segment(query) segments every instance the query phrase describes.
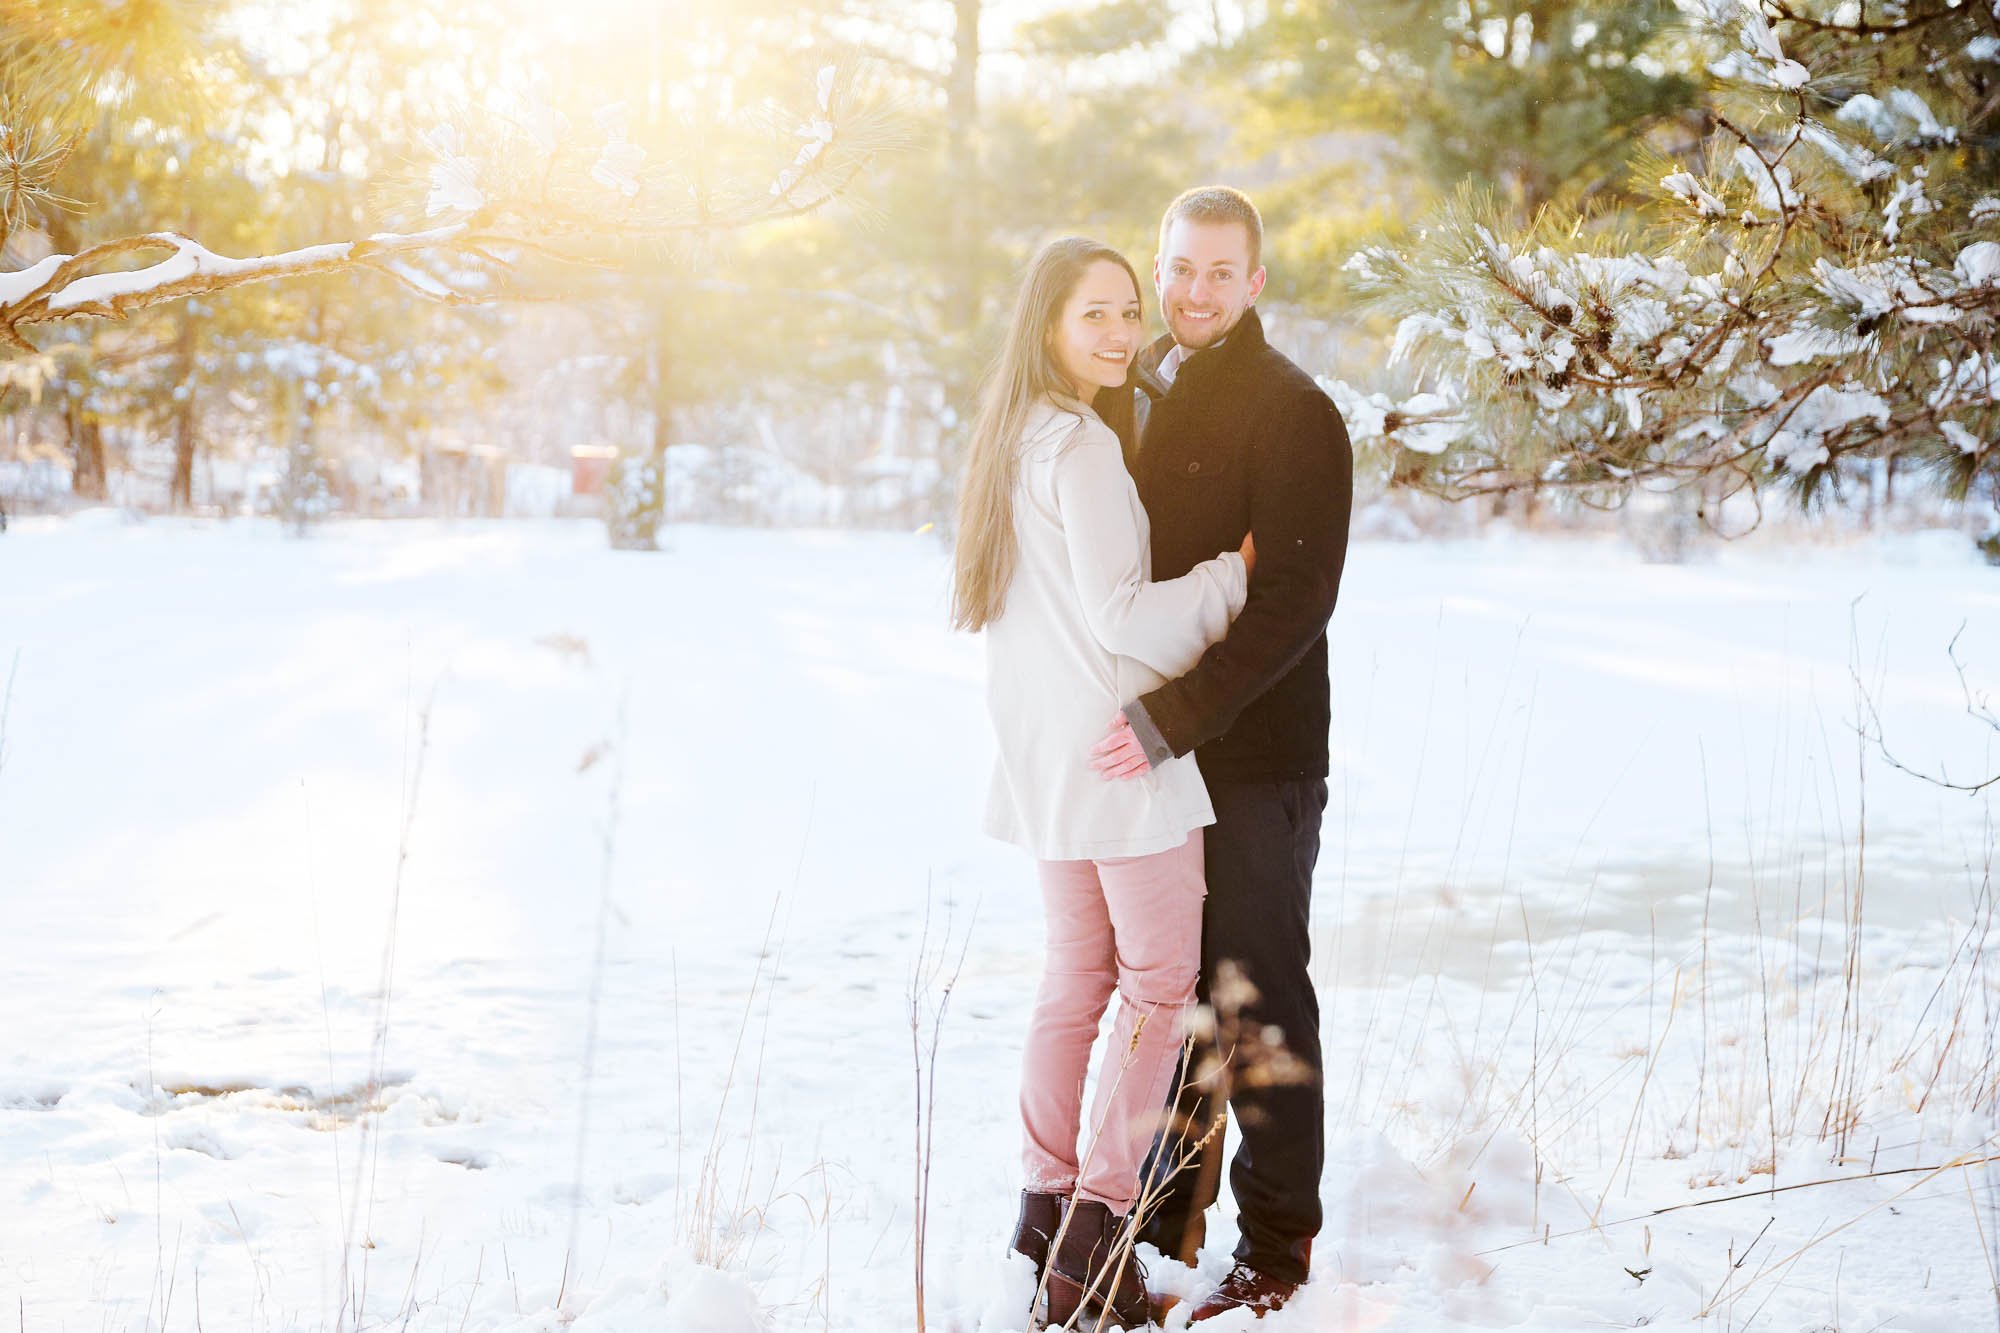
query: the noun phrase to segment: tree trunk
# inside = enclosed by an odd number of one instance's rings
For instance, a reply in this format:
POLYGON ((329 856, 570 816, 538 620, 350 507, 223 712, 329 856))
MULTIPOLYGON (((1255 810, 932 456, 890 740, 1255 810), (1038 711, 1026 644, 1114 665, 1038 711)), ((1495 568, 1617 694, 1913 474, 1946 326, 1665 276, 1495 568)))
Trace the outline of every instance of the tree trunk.
POLYGON ((965 160, 971 130, 977 118, 977 79, 980 54, 979 27, 982 0, 954 0, 955 14, 954 58, 947 82, 947 108, 948 148, 956 164, 965 160))
POLYGON ((975 225, 981 214, 982 181, 977 133, 981 0, 953 0, 956 18, 952 64, 946 82, 947 255, 946 305, 941 323, 945 336, 941 369, 945 413, 939 438, 938 483, 928 505, 933 512, 948 511, 958 477, 957 456, 973 418, 978 356, 973 345, 978 328, 983 283, 975 225))
POLYGON ((979 25, 982 0, 955 0, 956 25, 953 60, 947 82, 947 177, 953 184, 949 193, 947 231, 953 276, 951 301, 947 313, 947 327, 954 335, 967 335, 976 326, 979 283, 974 260, 973 221, 979 214, 979 153, 975 132, 978 110, 977 82, 980 57, 979 25))
POLYGON ((650 451, 653 459, 662 462, 671 442, 671 407, 672 399, 668 358, 664 334, 656 333, 649 347, 647 373, 648 396, 651 413, 651 432, 650 451))
MULTIPOLYGON (((1528 37, 1528 50, 1524 64, 1527 77, 1547 79, 1550 62, 1550 35, 1554 20, 1550 4, 1537 0, 1526 11, 1531 27, 1528 37)), ((1556 185, 1546 163, 1538 159, 1540 154, 1521 154, 1520 201, 1524 216, 1531 216, 1551 201, 1556 185)), ((1527 106, 1526 143, 1539 144, 1541 140, 1542 107, 1539 99, 1530 99, 1527 106)), ((1509 45, 1511 52, 1513 37, 1511 30, 1509 45)))
POLYGON ((106 498, 106 468, 100 424, 96 417, 81 407, 71 406, 65 414, 73 462, 72 491, 79 499, 102 501, 106 498))
POLYGON ((194 377, 194 351, 196 339, 196 323, 193 314, 183 313, 180 324, 175 373, 173 421, 174 439, 174 460, 170 491, 170 506, 175 513, 191 510, 192 475, 196 448, 194 377))
POLYGON ((666 454, 672 442, 671 419, 671 394, 669 362, 664 331, 656 329, 648 354, 647 372, 648 396, 651 415, 651 436, 648 453, 653 466, 658 469, 660 506, 658 524, 663 527, 670 511, 671 500, 666 454))

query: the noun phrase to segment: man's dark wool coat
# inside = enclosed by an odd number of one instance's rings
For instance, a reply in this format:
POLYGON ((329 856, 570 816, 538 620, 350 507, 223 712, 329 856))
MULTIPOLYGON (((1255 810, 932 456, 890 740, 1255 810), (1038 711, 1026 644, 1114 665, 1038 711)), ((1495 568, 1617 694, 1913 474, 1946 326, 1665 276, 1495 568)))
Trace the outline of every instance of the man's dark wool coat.
POLYGON ((1223 641, 1211 647, 1191 671, 1126 706, 1128 719, 1153 763, 1194 750, 1209 782, 1263 782, 1327 777, 1330 710, 1326 627, 1335 605, 1346 551, 1352 496, 1352 452, 1344 425, 1330 399, 1305 372, 1267 343, 1257 311, 1248 309, 1221 345, 1196 353, 1182 364, 1170 387, 1156 373, 1173 340, 1166 336, 1141 353, 1130 397, 1118 392, 1106 417, 1125 441, 1127 462, 1151 524, 1152 578, 1170 580, 1254 535, 1257 562, 1244 609, 1223 641))

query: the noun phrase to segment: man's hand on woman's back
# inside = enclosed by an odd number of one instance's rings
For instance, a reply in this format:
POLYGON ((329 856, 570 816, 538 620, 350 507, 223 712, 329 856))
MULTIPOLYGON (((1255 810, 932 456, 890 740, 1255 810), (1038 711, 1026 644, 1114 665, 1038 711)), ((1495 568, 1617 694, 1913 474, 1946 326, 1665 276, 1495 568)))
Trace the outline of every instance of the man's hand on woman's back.
POLYGON ((1151 765, 1125 714, 1121 710, 1112 720, 1103 739, 1092 748, 1090 762, 1098 774, 1106 780, 1132 778, 1147 772, 1151 765))

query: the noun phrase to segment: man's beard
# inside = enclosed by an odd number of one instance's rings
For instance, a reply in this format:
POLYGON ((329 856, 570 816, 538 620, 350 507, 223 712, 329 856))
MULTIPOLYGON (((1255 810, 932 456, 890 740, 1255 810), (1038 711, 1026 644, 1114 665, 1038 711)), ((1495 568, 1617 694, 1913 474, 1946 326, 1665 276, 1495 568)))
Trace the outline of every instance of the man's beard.
POLYGON ((1216 311, 1216 318, 1203 324, 1191 325, 1184 315, 1169 321, 1170 329, 1179 345, 1190 351, 1204 350, 1215 345, 1226 338, 1240 320, 1242 312, 1239 310, 1224 324, 1224 315, 1228 312, 1216 311))

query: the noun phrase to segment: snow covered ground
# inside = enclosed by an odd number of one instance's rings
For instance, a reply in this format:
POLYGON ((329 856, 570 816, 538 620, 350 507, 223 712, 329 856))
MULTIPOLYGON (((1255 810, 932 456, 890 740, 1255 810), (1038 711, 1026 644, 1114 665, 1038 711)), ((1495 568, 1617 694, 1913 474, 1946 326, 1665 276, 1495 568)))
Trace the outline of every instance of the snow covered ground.
MULTIPOLYGON (((975 832, 990 751, 978 644, 943 629, 944 555, 931 537, 679 529, 665 555, 613 554, 594 523, 334 525, 301 542, 258 524, 130 523, 107 511, 18 523, 0 542, 0 673, 12 673, 0 761, 0 1316, 26 1330, 140 1329, 913 1330, 912 974, 924 957, 963 969, 938 1029, 926 1308, 932 1330, 1018 1329, 1018 1277, 1000 1260, 1017 1188, 1014 1070, 1037 965, 1039 918, 1025 862, 975 832)), ((1327 1214, 1311 1288, 1268 1329, 1971 1329, 1995 1327, 2000 977, 1990 804, 1897 774, 1855 736, 1857 671, 1898 759, 1964 779, 2000 770, 2000 737, 1966 714, 1948 643, 1976 686, 2000 683, 2000 578, 1949 533, 1848 545, 1728 548, 1686 567, 1644 565, 1618 543, 1497 536, 1473 543, 1357 545, 1335 623, 1336 761, 1314 912, 1329 1056, 1327 1214)), ((1225 1210, 1199 1273, 1155 1262, 1156 1286, 1190 1294, 1221 1271, 1234 1230, 1225 1210)))

